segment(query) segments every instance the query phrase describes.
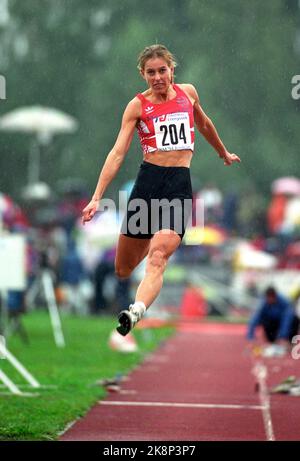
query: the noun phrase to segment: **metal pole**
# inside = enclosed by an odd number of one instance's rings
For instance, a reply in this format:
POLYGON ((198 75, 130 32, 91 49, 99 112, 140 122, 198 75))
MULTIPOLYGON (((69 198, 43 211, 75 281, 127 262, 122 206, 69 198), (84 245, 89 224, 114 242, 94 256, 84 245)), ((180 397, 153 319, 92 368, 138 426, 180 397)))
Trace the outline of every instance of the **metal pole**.
POLYGON ((23 394, 20 390, 8 377, 0 368, 0 379, 4 384, 11 392, 13 394, 22 396, 23 394))
POLYGON ((38 182, 40 178, 40 148, 39 143, 37 138, 36 137, 31 141, 30 146, 29 156, 28 169, 28 184, 32 184, 38 182))
POLYGON ((61 324, 60 318, 56 301, 54 289, 52 280, 51 275, 49 271, 45 269, 42 273, 42 281, 44 289, 49 310, 50 317, 52 325, 54 336, 55 342, 58 347, 65 347, 65 342, 61 324))
POLYGON ((39 382, 34 378, 18 360, 14 357, 12 353, 8 351, 8 350, 4 345, 0 343, 0 353, 5 356, 6 359, 12 364, 14 368, 16 368, 18 372, 22 375, 31 386, 35 388, 39 388, 40 386, 39 382))
POLYGON ((1 307, 0 308, 0 334, 6 335, 6 332, 8 324, 8 318, 7 299, 7 291, 3 289, 1 289, 0 294, 1 307))

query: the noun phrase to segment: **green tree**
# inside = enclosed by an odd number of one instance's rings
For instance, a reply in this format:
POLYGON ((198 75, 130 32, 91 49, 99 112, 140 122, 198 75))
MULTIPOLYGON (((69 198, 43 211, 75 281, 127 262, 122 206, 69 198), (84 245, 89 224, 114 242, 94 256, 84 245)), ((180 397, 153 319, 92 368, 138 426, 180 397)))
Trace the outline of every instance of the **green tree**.
MULTIPOLYGON (((0 71, 7 79, 7 100, 0 103, 0 115, 18 106, 37 104, 56 107, 76 117, 81 125, 76 135, 59 135, 43 154, 41 178, 54 187, 59 179, 70 176, 80 177, 86 180, 92 193, 100 169, 117 135, 123 111, 127 102, 146 87, 136 68, 136 56, 146 45, 157 42, 164 43, 177 55, 179 63, 176 73, 176 81, 195 83, 204 109, 213 120, 228 149, 239 154, 243 160, 241 165, 226 169, 208 144, 198 135, 192 168, 193 174, 200 182, 214 181, 225 189, 233 184, 242 189, 246 183, 264 194, 269 191, 270 183, 276 177, 288 174, 298 174, 299 118, 299 103, 291 98, 291 77, 299 72, 299 59, 294 46, 299 24, 299 9, 295 0, 255 0, 245 3, 234 0, 169 0, 150 2, 143 0, 128 0, 121 2, 114 0, 91 0, 87 3, 76 0, 28 0, 24 2, 9 0, 9 19, 0 23, 0 71)), ((26 171, 30 137, 23 135, 1 133, 1 189, 17 196, 22 186, 26 184, 26 171)), ((141 151, 136 139, 117 178, 107 193, 114 195, 122 183, 135 176, 136 169, 141 160, 141 151)))

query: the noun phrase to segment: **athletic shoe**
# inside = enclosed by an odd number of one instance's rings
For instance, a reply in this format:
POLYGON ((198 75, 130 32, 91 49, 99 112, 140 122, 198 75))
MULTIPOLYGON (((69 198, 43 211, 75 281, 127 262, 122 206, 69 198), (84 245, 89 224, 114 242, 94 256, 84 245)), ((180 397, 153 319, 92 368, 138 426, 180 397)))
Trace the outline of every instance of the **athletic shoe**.
POLYGON ((138 351, 138 347, 135 339, 133 335, 129 333, 126 337, 122 336, 116 331, 114 330, 111 334, 109 338, 109 347, 113 350, 114 350, 125 353, 129 353, 136 352, 138 351))
POLYGON ((117 328, 117 330, 122 336, 126 336, 133 328, 137 322, 141 319, 144 313, 143 311, 137 308, 132 305, 130 305, 128 310, 124 310, 119 313, 118 319, 120 324, 117 328))

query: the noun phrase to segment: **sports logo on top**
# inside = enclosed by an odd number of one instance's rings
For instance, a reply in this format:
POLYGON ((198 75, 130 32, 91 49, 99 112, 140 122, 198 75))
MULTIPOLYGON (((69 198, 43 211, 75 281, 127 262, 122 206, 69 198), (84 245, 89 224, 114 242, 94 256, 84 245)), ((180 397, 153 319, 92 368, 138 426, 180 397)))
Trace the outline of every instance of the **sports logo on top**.
POLYGON ((154 108, 153 106, 147 106, 145 109, 145 113, 148 114, 152 112, 153 112, 154 108))
POLYGON ((191 130, 189 120, 189 114, 186 112, 178 112, 174 113, 168 114, 153 119, 157 148, 163 151, 173 150, 177 150, 192 149, 193 145, 191 138, 191 130))

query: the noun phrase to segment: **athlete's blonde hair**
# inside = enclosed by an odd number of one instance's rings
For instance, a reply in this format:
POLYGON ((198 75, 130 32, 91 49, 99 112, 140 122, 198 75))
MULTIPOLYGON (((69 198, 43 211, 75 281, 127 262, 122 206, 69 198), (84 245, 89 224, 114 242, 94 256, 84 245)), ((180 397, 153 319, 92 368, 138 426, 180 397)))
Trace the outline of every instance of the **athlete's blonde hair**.
POLYGON ((173 66, 175 68, 177 64, 174 55, 163 45, 159 44, 155 44, 145 48, 139 55, 138 58, 138 66, 137 66, 140 71, 143 71, 145 67, 145 64, 148 59, 156 58, 157 57, 162 58, 165 60, 169 67, 173 66))

